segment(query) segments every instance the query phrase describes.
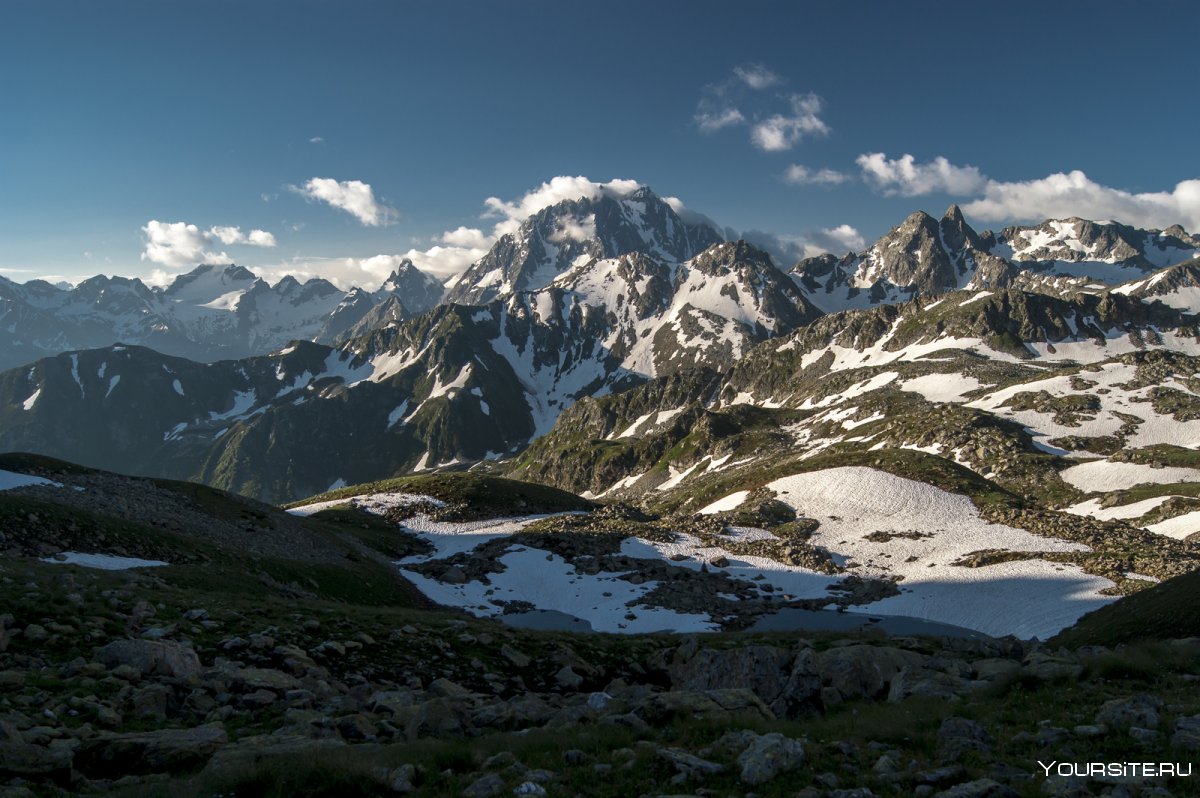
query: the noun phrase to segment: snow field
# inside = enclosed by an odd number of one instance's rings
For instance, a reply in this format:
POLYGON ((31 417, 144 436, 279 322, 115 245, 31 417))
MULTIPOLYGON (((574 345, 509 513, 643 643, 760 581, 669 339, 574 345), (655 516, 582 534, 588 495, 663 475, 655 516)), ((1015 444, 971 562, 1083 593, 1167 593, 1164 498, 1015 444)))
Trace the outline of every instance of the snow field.
POLYGON ((62 483, 56 482, 45 478, 19 473, 4 470, 0 470, 0 491, 30 486, 40 486, 63 487, 62 483))
POLYGON ((1062 479, 1071 485, 1085 492, 1105 492, 1126 489, 1142 484, 1165 484, 1200 481, 1200 470, 1188 468, 1174 467, 1155 468, 1148 465, 1100 460, 1070 467, 1060 472, 1062 479))

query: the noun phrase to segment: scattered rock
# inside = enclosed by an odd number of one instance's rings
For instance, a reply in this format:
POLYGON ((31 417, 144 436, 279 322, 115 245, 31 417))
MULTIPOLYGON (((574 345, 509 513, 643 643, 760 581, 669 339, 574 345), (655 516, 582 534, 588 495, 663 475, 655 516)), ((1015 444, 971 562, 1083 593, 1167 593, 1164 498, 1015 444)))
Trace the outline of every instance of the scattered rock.
POLYGON ((1184 749, 1194 751, 1200 750, 1200 714, 1188 717, 1177 718, 1170 744, 1184 749))

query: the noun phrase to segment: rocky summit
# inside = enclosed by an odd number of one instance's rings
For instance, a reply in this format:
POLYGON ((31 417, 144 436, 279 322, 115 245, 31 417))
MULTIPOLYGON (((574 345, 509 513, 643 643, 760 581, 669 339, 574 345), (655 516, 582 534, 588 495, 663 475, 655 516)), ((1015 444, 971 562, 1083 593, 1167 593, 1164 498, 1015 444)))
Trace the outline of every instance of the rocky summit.
POLYGON ((405 260, 377 292, 285 279, 272 286, 243 268, 203 266, 163 287, 99 277, 72 288, 0 282, 11 367, 0 375, 0 532, 0 796, 70 795, 839 796, 1185 795, 1191 781, 1038 771, 1037 762, 1189 762, 1200 738, 1196 593, 1200 562, 1200 310, 1194 235, 1071 218, 977 233, 956 205, 937 218, 918 210, 865 250, 785 262, 646 189, 617 181, 530 212, 446 287, 405 260))

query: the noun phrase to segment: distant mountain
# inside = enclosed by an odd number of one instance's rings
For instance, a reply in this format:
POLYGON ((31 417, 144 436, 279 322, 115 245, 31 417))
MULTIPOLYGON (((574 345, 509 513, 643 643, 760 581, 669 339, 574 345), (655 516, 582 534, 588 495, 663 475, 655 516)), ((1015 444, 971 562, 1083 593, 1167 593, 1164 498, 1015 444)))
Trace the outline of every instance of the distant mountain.
POLYGON ((959 208, 952 204, 940 220, 918 210, 861 253, 851 253, 840 257, 828 254, 802 260, 791 271, 813 305, 828 312, 890 304, 958 289, 996 289, 1018 284, 1032 287, 1040 283, 1054 290, 1067 290, 1073 279, 1083 281, 1074 288, 1083 288, 1092 283, 1099 290, 1143 277, 1150 272, 1200 255, 1200 239, 1175 226, 1164 231, 1143 230, 1115 223, 1099 223, 1078 219, 1050 220, 1035 226, 1005 228, 1000 234, 975 232, 966 222, 959 208))
MULTIPOLYGON (((520 465, 529 476, 599 493, 650 469, 667 486, 704 457, 725 457, 728 413, 779 413, 779 430, 741 437, 749 453, 790 440, 793 449, 816 452, 858 436, 840 432, 882 419, 898 426, 882 444, 975 446, 987 456, 958 455, 958 465, 992 457, 996 435, 1009 442, 984 474, 1024 468, 1012 488, 1056 484, 1048 453, 1119 451, 1149 404, 1182 409, 1185 426, 1197 411, 1170 385, 1116 413, 1097 435, 1084 434, 1071 407, 1094 400, 1069 396, 1044 452, 1001 412, 956 409, 909 441, 911 400, 892 393, 850 416, 825 415, 827 391, 868 394, 883 369, 957 386, 1037 383, 1040 373, 1136 355, 1190 358, 1199 351, 1200 275, 1194 261, 1174 262, 1195 251, 1195 238, 1178 228, 1160 232, 1073 220, 977 234, 954 205, 939 219, 918 211, 862 253, 807 259, 785 274, 764 251, 742 241, 726 241, 708 225, 685 223, 666 201, 643 188, 630 194, 563 201, 534 215, 467 271, 439 305, 440 287, 407 262, 376 292, 340 292, 322 280, 267 285, 239 267, 197 269, 159 292, 137 282, 97 278, 68 293, 44 284, 3 285, 18 316, 69 298, 77 310, 59 327, 48 311, 39 319, 52 351, 98 312, 110 332, 119 317, 123 341, 150 340, 156 350, 123 344, 58 354, 0 373, 0 448, 35 451, 105 468, 194 479, 275 502, 401 473, 509 460, 538 441, 520 465), (205 366, 167 353, 199 341, 264 353, 205 366), (1113 286, 1087 272, 1116 269, 1102 278, 1134 272, 1138 279, 1113 286), (574 420, 594 399, 605 408, 582 429, 574 420), (952 352, 943 377, 927 373, 942 351, 952 352), (632 452, 626 447, 643 438, 657 442, 632 452)), ((1186 425, 1174 440, 1194 442, 1186 425)), ((1168 421, 1156 420, 1145 429, 1168 429, 1168 421)))
MULTIPOLYGON (((268 356, 201 365, 141 348, 119 346, 60 355, 0 374, 0 448, 70 455, 80 462, 127 471, 195 478, 276 502, 318 492, 338 482, 361 482, 398 472, 506 457, 551 428, 561 412, 583 397, 619 392, 652 376, 698 367, 727 369, 760 342, 795 329, 820 315, 766 254, 742 242, 721 243, 680 265, 639 253, 581 262, 552 285, 477 306, 443 305, 414 318, 388 320, 337 348, 297 342, 268 356)), ((397 309, 395 297, 369 311, 397 309)))
POLYGON ((263 354, 298 339, 332 342, 341 338, 375 307, 393 298, 402 298, 404 317, 429 309, 440 299, 441 286, 405 260, 377 292, 368 292, 355 288, 345 293, 321 278, 302 283, 289 276, 271 286, 243 267, 203 265, 160 288, 150 288, 137 279, 97 276, 67 290, 39 280, 19 285, 0 276, 0 368, 8 368, 59 352, 107 346, 119 342, 147 346, 167 354, 203 361, 263 354))
POLYGON ((690 259, 724 238, 716 229, 706 224, 685 222, 670 205, 648 188, 642 187, 624 196, 607 192, 598 197, 564 201, 544 209, 525 220, 516 232, 502 236, 485 256, 469 268, 448 291, 446 301, 464 304, 481 304, 519 292, 544 288, 580 262, 617 257, 637 253, 649 255, 663 262, 677 263, 690 259))

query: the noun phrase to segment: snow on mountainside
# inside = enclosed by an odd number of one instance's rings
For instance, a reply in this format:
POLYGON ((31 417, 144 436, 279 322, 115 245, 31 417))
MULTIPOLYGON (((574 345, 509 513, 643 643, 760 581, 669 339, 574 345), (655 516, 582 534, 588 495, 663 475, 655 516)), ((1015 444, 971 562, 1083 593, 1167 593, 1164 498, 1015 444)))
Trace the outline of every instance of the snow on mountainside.
POLYGON ((0 368, 16 366, 50 354, 123 342, 149 346, 163 352, 202 361, 250 356, 276 349, 294 339, 334 342, 361 321, 373 308, 394 297, 403 297, 405 316, 431 308, 440 299, 441 287, 405 260, 379 290, 371 294, 356 288, 344 293, 326 280, 314 279, 302 284, 289 276, 271 286, 243 267, 205 265, 178 277, 166 288, 150 288, 137 279, 97 276, 64 290, 39 280, 20 285, 0 277, 0 368))
POLYGON ((842 257, 829 254, 803 260, 791 271, 813 304, 827 312, 869 307, 964 288, 983 290, 1023 285, 1033 290, 1100 290, 1145 276, 1150 272, 1195 258, 1200 252, 1200 239, 1175 226, 1164 231, 1139 229, 1111 222, 1099 223, 1080 219, 1050 220, 1036 226, 1005 228, 1000 234, 975 232, 966 222, 957 206, 951 206, 940 220, 918 210, 862 253, 850 253, 842 257))
MULTIPOLYGON (((67 454, 69 434, 98 441, 86 454, 71 452, 77 461, 112 465, 105 435, 133 435, 137 424, 133 406, 154 407, 153 434, 140 435, 124 447, 122 467, 139 471, 169 467, 173 476, 194 476, 267 498, 284 499, 315 492, 340 479, 363 481, 400 470, 423 469, 505 457, 551 429, 560 413, 581 398, 619 391, 650 377, 700 366, 726 370, 763 340, 789 332, 819 315, 764 253, 742 242, 722 243, 681 264, 640 253, 581 262, 551 285, 479 306, 444 305, 410 320, 388 321, 335 349, 290 347, 267 357, 217 364, 203 372, 205 405, 181 404, 172 383, 157 378, 159 372, 181 368, 142 349, 132 369, 155 375, 155 379, 132 378, 116 389, 123 397, 137 391, 137 401, 109 402, 107 392, 75 383, 66 354, 0 375, 2 395, 0 447, 67 454), (252 391, 237 366, 278 376, 252 391), (300 356, 314 362, 301 369, 286 366, 300 356), (36 391, 34 411, 22 409, 36 391), (56 422, 64 437, 48 433, 56 422)), ((89 362, 111 349, 82 353, 89 362)), ((191 380, 180 380, 195 402, 191 380)))
POLYGON ((685 222, 668 203, 644 186, 628 191, 608 183, 598 196, 564 201, 543 209, 524 221, 516 232, 502 236, 485 256, 460 277, 447 293, 447 301, 465 304, 480 304, 518 292, 542 289, 581 261, 612 258, 635 253, 647 254, 663 262, 676 263, 689 259, 724 239, 718 231, 706 224, 685 222))
MULTIPOLYGON (((925 390, 929 402, 977 420, 1005 440, 999 461, 952 417, 936 439, 917 427, 908 438, 888 437, 882 444, 956 453, 952 462, 1023 489, 1045 475, 1016 453, 1109 452, 1111 446, 1192 445, 1190 437, 1139 408, 1100 401, 1096 441, 1065 431, 1077 418, 1052 426, 1034 423, 1036 407, 1086 401, 1040 386, 978 406, 975 391, 1060 376, 1065 368, 1157 353, 1197 356, 1194 265, 1175 264, 1154 275, 1144 271, 1189 252, 1195 240, 1179 228, 1159 232, 1071 221, 978 235, 953 205, 940 220, 918 211, 862 254, 808 259, 785 275, 764 252, 742 241, 723 241, 714 228, 680 219, 672 204, 638 187, 561 201, 528 217, 464 275, 441 305, 414 316, 406 303, 433 301, 438 289, 407 263, 377 293, 338 291, 325 281, 264 283, 243 269, 202 268, 160 292, 133 281, 91 280, 71 296, 97 295, 138 310, 147 330, 188 341, 191 333, 275 352, 202 372, 207 398, 199 406, 189 384, 148 377, 183 368, 144 349, 109 385, 90 386, 64 363, 106 355, 70 353, 0 374, 0 448, 30 449, 99 465, 202 479, 276 501, 403 471, 469 466, 512 457, 531 443, 544 455, 530 476, 598 494, 633 487, 648 469, 658 469, 647 485, 669 493, 718 468, 726 454, 718 450, 663 464, 655 459, 677 442, 611 461, 604 452, 704 423, 705 414, 742 407, 804 413, 806 418, 766 437, 815 457, 842 447, 865 448, 873 425, 899 418, 925 390), (1068 252, 1138 266, 1140 280, 1113 288, 1089 278, 1054 273, 1068 252), (605 396, 608 421, 588 433, 600 450, 573 445, 547 453, 561 431, 573 429, 575 408, 605 396), (704 387, 705 399, 677 396, 670 404, 638 403, 638 383, 687 384, 696 373, 721 375, 721 388, 704 387), (153 434, 139 433, 129 391, 155 418, 153 434), (289 339, 342 340, 335 348, 275 344, 289 339), (278 375, 252 390, 239 368, 278 375), (86 459, 73 450, 72 435, 90 442, 86 459), (945 351, 952 365, 941 371, 929 368, 945 351), (294 373, 284 366, 297 358, 314 361, 294 373)), ((21 313, 61 299, 62 292, 48 285, 0 286, 23 291, 21 313)), ((1130 392, 1128 402, 1167 407, 1188 384, 1176 380, 1157 392, 1130 392)))

